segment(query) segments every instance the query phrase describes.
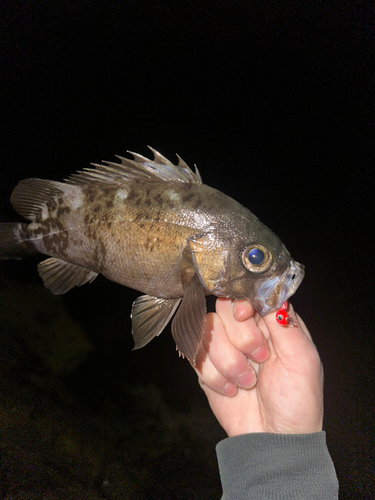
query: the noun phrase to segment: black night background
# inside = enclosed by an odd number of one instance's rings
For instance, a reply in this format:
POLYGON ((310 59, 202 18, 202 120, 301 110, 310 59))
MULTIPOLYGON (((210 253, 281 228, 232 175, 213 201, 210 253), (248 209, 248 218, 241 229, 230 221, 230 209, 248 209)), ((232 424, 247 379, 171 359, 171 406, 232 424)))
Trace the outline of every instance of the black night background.
MULTIPOLYGON (((309 327, 325 368, 325 426, 329 447, 340 480, 340 499, 370 499, 373 494, 373 369, 375 358, 373 348, 373 191, 373 122, 371 16, 364 3, 345 1, 137 1, 2 1, 0 7, 1 43, 1 119, 0 221, 21 221, 9 202, 11 191, 21 179, 32 177, 60 180, 94 162, 110 160, 131 150, 148 156, 147 143, 173 161, 177 152, 191 167, 196 163, 205 183, 219 189, 249 208, 280 237, 296 260, 306 265, 306 277, 291 302, 309 327)), ((218 499, 221 492, 214 445, 226 436, 211 413, 189 362, 178 357, 169 329, 141 350, 134 352, 129 317, 132 301, 140 294, 102 278, 58 298, 46 291, 35 269, 42 256, 0 264, 0 498, 5 500, 38 499, 218 499)))

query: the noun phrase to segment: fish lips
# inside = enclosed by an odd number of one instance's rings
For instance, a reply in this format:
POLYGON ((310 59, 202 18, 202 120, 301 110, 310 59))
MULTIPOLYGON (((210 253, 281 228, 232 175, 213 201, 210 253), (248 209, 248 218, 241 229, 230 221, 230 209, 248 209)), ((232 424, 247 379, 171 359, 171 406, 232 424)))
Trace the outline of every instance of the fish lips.
POLYGON ((255 296, 252 302, 255 308, 261 316, 263 316, 273 311, 280 309, 286 300, 294 294, 303 280, 305 274, 304 265, 294 261, 291 261, 287 270, 283 273, 281 277, 277 276, 267 279, 259 280, 255 285, 255 296))

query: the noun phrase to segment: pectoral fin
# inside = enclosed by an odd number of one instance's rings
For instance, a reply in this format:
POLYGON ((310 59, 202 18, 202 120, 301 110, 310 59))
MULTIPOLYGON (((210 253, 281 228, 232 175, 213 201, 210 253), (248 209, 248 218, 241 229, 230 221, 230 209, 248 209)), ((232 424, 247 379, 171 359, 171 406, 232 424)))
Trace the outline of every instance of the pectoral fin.
POLYGON ((181 300, 180 298, 174 299, 165 299, 146 295, 144 295, 137 298, 132 305, 131 317, 132 321, 132 331, 135 344, 134 349, 138 349, 144 346, 161 333, 173 315, 181 300))
POLYGON ((58 295, 65 293, 75 286, 80 286, 88 282, 92 282, 97 276, 99 274, 88 269, 62 260, 57 258, 50 258, 38 264, 38 271, 45 285, 53 294, 58 295))
POLYGON ((199 347, 202 342, 206 310, 206 304, 204 290, 202 285, 198 276, 194 275, 186 289, 182 302, 172 322, 172 334, 178 350, 181 355, 186 357, 193 366, 195 366, 195 360, 199 347))

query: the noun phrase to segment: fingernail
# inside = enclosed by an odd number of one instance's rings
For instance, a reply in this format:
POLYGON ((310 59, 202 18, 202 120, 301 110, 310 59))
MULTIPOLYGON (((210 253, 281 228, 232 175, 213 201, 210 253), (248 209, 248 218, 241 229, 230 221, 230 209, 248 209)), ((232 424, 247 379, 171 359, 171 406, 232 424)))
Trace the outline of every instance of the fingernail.
POLYGON ((237 387, 232 383, 227 383, 223 390, 223 394, 226 396, 230 397, 234 396, 237 392, 237 387))
POLYGON ((255 351, 251 353, 251 358, 255 361, 259 363, 261 363, 265 361, 268 357, 269 356, 269 352, 267 348, 264 346, 259 346, 255 351))
POLYGON ((249 310, 249 304, 247 300, 243 299, 239 299, 234 301, 232 306, 233 310, 233 315, 236 320, 240 322, 244 321, 250 317, 249 310))
POLYGON ((237 385, 242 388, 247 389, 248 389, 254 386, 256 382, 256 376, 254 372, 249 370, 241 374, 237 379, 237 385))
POLYGON ((238 300, 233 300, 232 303, 232 307, 233 315, 236 315, 238 308, 238 300))

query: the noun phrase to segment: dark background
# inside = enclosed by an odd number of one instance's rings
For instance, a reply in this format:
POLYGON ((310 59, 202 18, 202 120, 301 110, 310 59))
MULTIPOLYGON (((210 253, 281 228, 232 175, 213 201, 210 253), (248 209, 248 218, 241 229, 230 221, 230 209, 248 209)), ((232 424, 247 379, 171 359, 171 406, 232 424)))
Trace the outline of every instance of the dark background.
MULTIPOLYGON (((68 1, 61 2, 25 1, 1 2, 0 11, 2 30, 1 67, 1 119, 0 216, 2 221, 21 220, 9 204, 10 193, 20 179, 34 177, 61 180, 76 170, 129 150, 148 155, 147 143, 172 160, 176 151, 189 165, 198 164, 204 182, 227 193, 247 207, 278 234, 296 260, 306 265, 306 277, 292 303, 309 327, 323 360, 325 371, 325 430, 340 482, 342 499, 370 499, 373 476, 373 310, 373 197, 374 187, 372 153, 373 123, 371 15, 362 2, 265 1, 211 2, 163 1, 68 1)), ((71 498, 220 498, 220 488, 213 447, 224 435, 211 415, 192 368, 177 356, 171 335, 167 331, 141 351, 132 352, 129 312, 136 293, 99 277, 94 283, 72 291, 62 298, 47 298, 36 272, 37 258, 2 264, 2 390, 4 419, 2 496, 16 498, 70 498, 63 479, 81 490, 74 490, 71 498), (52 327, 54 315, 67 317, 79 329, 78 340, 71 341, 66 327, 52 327), (75 358, 59 364, 59 342, 64 344, 61 355, 75 358), (52 413, 45 434, 39 421, 52 413), (77 347, 77 358, 69 347, 69 341, 77 347), (57 331, 60 340, 47 344, 57 331), (91 435, 99 441, 90 445, 91 435)))

